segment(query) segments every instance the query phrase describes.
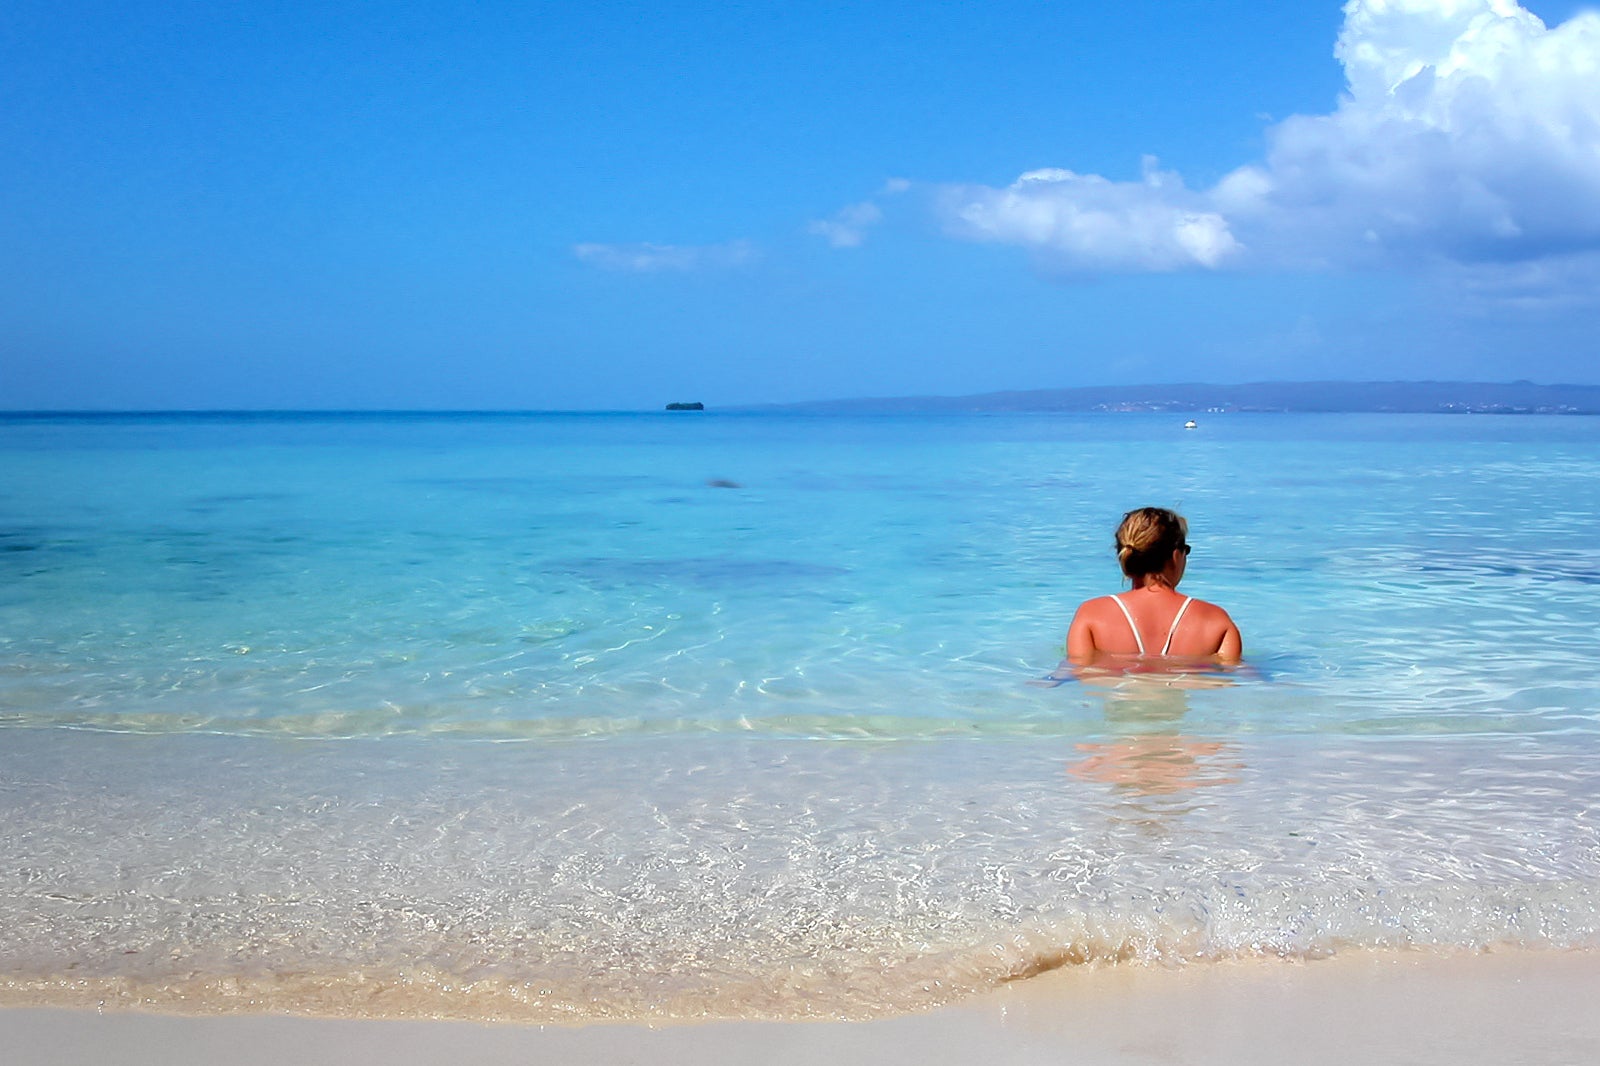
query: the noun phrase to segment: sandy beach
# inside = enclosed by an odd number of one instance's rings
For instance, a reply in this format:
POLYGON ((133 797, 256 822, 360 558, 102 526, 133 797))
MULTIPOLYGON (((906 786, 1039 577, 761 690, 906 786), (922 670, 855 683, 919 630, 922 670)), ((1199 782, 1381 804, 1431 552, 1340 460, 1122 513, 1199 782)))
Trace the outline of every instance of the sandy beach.
POLYGON ((1243 961, 1165 969, 1136 966, 1062 969, 930 1013, 866 1022, 773 1022, 721 1021, 660 1025, 598 1025, 575 1028, 245 1015, 201 1017, 17 1007, 0 1012, 0 1044, 16 1066, 100 1064, 183 1066, 224 1061, 241 1064, 384 1062, 389 1064, 583 1062, 675 1064, 871 1062, 877 1064, 965 1062, 1115 1064, 1172 1063, 1503 1063, 1576 1064, 1600 1061, 1600 953, 1512 951, 1447 957, 1416 953, 1363 953, 1312 962, 1243 961))

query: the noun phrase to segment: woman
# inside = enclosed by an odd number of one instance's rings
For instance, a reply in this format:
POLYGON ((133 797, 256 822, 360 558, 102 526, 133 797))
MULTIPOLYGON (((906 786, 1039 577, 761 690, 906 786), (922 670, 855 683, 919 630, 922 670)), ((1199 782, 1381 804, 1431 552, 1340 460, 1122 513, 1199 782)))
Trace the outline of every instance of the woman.
POLYGON ((1074 665, 1087 665, 1109 657, 1157 656, 1237 663, 1243 650, 1240 632, 1225 610, 1215 605, 1180 594, 1176 588, 1184 575, 1189 551, 1186 521, 1173 511, 1148 507, 1126 513, 1116 533, 1116 550, 1121 569, 1133 585, 1129 592, 1088 600, 1079 607, 1068 631, 1066 646, 1067 657, 1074 665))

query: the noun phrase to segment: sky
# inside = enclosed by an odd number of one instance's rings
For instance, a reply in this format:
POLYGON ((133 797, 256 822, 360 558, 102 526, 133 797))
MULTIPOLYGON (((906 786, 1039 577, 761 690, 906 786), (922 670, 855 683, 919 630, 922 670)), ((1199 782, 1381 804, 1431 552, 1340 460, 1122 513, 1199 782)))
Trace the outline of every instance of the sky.
POLYGON ((1007 2, 519 3, 7 0, 0 20, 0 409, 655 409, 672 400, 732 404, 1183 381, 1436 379, 1600 383, 1600 17, 1579 3, 1464 0, 1007 2))

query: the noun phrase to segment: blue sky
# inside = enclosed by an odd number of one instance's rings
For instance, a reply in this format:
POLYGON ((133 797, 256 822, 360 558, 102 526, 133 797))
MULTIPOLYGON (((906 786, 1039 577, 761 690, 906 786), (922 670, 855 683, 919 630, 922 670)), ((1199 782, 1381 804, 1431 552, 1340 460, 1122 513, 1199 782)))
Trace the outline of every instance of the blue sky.
POLYGON ((673 398, 720 404, 1135 382, 1427 378, 1600 382, 1600 16, 1571 3, 1494 0, 1356 0, 1338 3, 707 4, 46 3, 10 0, 0 25, 0 408, 654 408, 673 398))

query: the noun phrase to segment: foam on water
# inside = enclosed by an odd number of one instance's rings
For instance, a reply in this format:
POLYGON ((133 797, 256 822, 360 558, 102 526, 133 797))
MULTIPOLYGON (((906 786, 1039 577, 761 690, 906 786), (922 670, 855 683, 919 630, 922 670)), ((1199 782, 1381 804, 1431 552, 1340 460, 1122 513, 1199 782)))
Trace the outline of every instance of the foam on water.
POLYGON ((942 418, 542 416, 451 418, 11 420, 0 434, 0 855, 0 994, 12 1000, 145 1002, 175 1007, 573 1019, 677 1015, 798 1016, 911 1009, 1059 964, 1127 958, 1197 960, 1258 953, 1309 956, 1364 947, 1600 946, 1600 799, 1593 750, 1600 723, 1600 556, 1589 543, 1600 502, 1600 422, 1560 419, 1212 417, 1188 434, 1164 418, 1027 416, 942 418), (1254 668, 1211 685, 1043 686, 1074 604, 1115 586, 1108 531, 1124 508, 1149 501, 1185 510, 1196 546, 1186 590, 1227 605, 1242 625, 1254 668))
POLYGON ((9 998, 99 999, 185 1008, 293 1007, 326 1011, 484 1015, 534 1020, 672 1015, 799 1016, 912 1009, 1062 964, 1129 959, 1200 960, 1264 953, 1307 957, 1357 947, 1591 946, 1600 934, 1594 763, 1575 744, 1240 740, 1143 730, 1079 743, 959 741, 880 745, 750 740, 490 745, 407 740, 325 743, 170 735, 142 738, 16 734, 3 759, 7 786, 0 846, 23 861, 0 872, 0 941, 9 998))

